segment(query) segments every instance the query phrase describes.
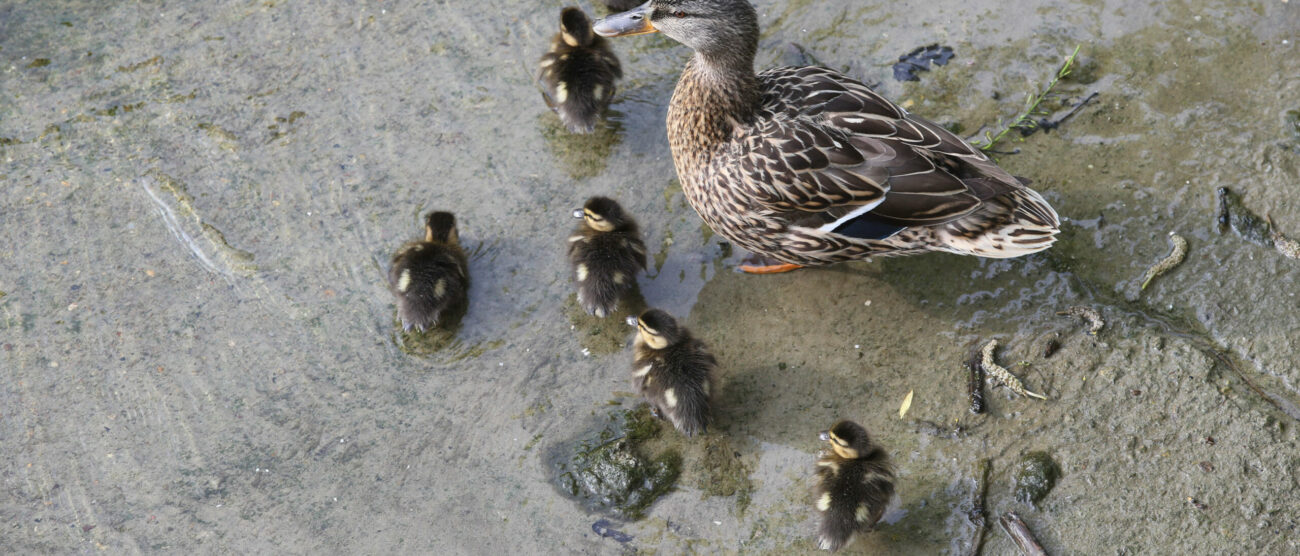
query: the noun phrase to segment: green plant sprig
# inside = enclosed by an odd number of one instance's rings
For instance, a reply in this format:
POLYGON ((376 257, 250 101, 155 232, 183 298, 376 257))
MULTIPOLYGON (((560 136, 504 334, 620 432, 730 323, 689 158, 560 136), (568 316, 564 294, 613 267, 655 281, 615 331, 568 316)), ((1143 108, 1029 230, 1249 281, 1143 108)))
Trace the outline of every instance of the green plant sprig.
POLYGON ((984 143, 975 142, 975 146, 984 151, 989 151, 1013 130, 1020 130, 1024 131, 1036 129, 1040 124, 1034 119, 1044 117, 1049 114, 1041 109, 1041 104, 1049 97, 1060 80, 1070 74, 1081 45, 1076 45, 1075 49, 1065 60, 1054 76, 1040 92, 1027 97, 1024 110, 1008 125, 1004 125, 1003 119, 999 119, 997 126, 999 130, 996 134, 984 133, 984 143))

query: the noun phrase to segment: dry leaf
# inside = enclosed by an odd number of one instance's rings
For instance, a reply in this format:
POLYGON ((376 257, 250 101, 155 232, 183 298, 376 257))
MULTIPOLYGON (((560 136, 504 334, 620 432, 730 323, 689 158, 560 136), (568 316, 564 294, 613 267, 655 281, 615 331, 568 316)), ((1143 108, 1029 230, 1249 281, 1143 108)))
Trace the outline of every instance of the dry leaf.
POLYGON ((900 419, 903 418, 910 408, 913 398, 914 390, 909 390, 909 392, 904 399, 900 407, 899 411, 899 415, 900 419))

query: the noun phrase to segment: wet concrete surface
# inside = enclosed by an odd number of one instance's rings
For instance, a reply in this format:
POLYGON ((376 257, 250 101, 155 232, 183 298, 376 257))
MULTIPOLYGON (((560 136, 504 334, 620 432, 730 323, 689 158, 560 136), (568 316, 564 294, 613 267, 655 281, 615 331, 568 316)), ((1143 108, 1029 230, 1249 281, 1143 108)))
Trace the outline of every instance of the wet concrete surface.
MULTIPOLYGON (((790 41, 926 116, 975 136, 1012 116, 1078 44, 1083 71, 1062 84, 1053 111, 1094 91, 1100 98, 1058 130, 1006 144, 1002 165, 1031 179, 1063 217, 1061 241, 1046 253, 1001 262, 937 254, 757 277, 731 272, 738 258, 687 207, 674 178, 662 118, 687 50, 658 35, 615 40, 626 74, 607 125, 595 137, 569 138, 543 104, 530 76, 562 4, 204 2, 190 3, 11 2, 0 7, 0 445, 0 542, 9 552, 483 553, 814 552, 810 481, 819 432, 839 417, 861 421, 890 450, 899 468, 898 499, 882 527, 847 552, 912 554, 967 553, 974 532, 967 518, 979 459, 990 458, 989 516, 1016 510, 1052 554, 1217 553, 1281 554, 1300 550, 1295 500, 1300 498, 1298 261, 1216 229, 1214 190, 1227 185, 1286 234, 1300 236, 1300 134, 1291 115, 1300 108, 1300 5, 1283 1, 1112 2, 1104 1, 884 3, 760 1, 760 69, 780 62, 790 41), (600 518, 557 492, 548 454, 601 427, 609 411, 633 406, 625 331, 576 312, 562 248, 574 208, 595 193, 613 196, 639 218, 654 262, 639 284, 646 303, 676 314, 713 348, 722 368, 716 426, 707 438, 662 440, 684 455, 680 485, 637 522, 611 522, 626 543, 592 528, 600 518), (436 208, 456 211, 471 259, 471 308, 455 333, 432 339, 401 335, 384 275, 392 250, 420 233, 421 215, 436 208), (986 416, 968 413, 964 359, 991 337, 1000 341, 999 361, 1049 401, 1029 400, 992 387, 986 416), (1033 451, 1047 452, 1062 471, 1053 490, 1034 506, 1015 498, 1016 463, 1033 451), (935 41, 953 47, 957 57, 906 85, 890 79, 897 56, 935 41), (725 444, 749 487, 710 496, 712 463, 725 444), (1167 254, 1171 230, 1190 242, 1187 260, 1140 292, 1142 273, 1167 254), (1097 336, 1057 312, 1078 304, 1098 309, 1108 324, 1097 336), (1040 345, 1057 332, 1063 347, 1044 360, 1040 345), (903 420, 897 408, 909 390, 915 401, 903 420)), ((991 527, 984 553, 1015 553, 1009 537, 991 527)))

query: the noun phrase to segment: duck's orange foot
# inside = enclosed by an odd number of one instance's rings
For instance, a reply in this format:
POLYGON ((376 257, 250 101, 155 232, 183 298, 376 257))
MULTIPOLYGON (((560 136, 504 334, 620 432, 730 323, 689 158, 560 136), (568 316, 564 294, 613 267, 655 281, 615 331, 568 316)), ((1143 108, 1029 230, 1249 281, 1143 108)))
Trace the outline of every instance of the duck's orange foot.
POLYGON ((741 265, 737 268, 742 272, 750 274, 774 274, 787 272, 803 268, 802 265, 783 263, 778 264, 758 265, 741 265))

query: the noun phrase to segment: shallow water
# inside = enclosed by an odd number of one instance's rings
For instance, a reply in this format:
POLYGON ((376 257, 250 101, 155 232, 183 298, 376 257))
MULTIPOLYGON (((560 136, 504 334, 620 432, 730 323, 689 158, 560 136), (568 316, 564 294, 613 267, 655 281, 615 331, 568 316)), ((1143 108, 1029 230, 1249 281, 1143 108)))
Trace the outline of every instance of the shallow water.
MULTIPOLYGON (((626 74, 602 141, 564 135, 530 80, 561 3, 474 9, 442 2, 207 2, 190 5, 15 1, 0 8, 0 429, 1 543, 12 552, 550 552, 813 551, 808 481, 819 431, 841 416, 861 421, 889 448, 899 468, 899 500, 881 529, 850 550, 906 554, 965 553, 973 531, 966 518, 977 460, 990 457, 989 514, 1019 511, 1050 553, 1281 553, 1298 550, 1300 374, 1299 262, 1215 229, 1214 189, 1232 187, 1287 234, 1300 237, 1300 130, 1287 112, 1300 110, 1300 7, 1293 2, 871 2, 758 2, 764 32, 758 65, 778 64, 791 40, 935 121, 961 125, 968 135, 1011 115, 1078 44, 1085 78, 1062 83, 1067 101, 1097 91, 1101 97, 1057 131, 1031 136, 999 160, 1013 173, 1030 177, 1064 218, 1062 240, 1049 252, 1006 262, 936 254, 756 278, 731 272, 736 259, 687 207, 675 181, 662 118, 686 50, 658 35, 617 40, 626 74), (597 519, 554 489, 546 454, 597 427, 615 402, 631 406, 623 329, 576 314, 562 252, 571 209, 593 194, 612 194, 639 218, 655 264, 640 284, 646 303, 675 313, 712 346, 722 366, 717 431, 747 468, 754 489, 743 512, 736 496, 704 496, 699 445, 670 439, 685 455, 682 483, 641 521, 615 525, 634 539, 624 544, 592 532, 597 519), (453 339, 429 346, 398 333, 384 272, 393 249, 418 234, 423 212, 454 209, 472 256, 472 306, 453 339), (1050 401, 1032 401, 991 388, 987 416, 969 415, 963 362, 973 344, 999 338, 999 360, 1050 401), (1036 508, 1015 500, 1011 477, 1023 453, 1049 452, 1063 474, 1036 508), (907 85, 892 81, 889 66, 901 54, 934 41, 954 47, 956 59, 907 85), (1170 230, 1191 242, 1187 261, 1139 293, 1142 273, 1167 253, 1170 230), (1098 308, 1108 324, 1096 338, 1056 312, 1074 304, 1098 308), (1043 360, 1039 346, 1058 331, 1062 350, 1043 360), (912 389, 916 399, 904 420, 897 407, 912 389)), ((988 531, 987 554, 1015 551, 995 526, 988 531)))

